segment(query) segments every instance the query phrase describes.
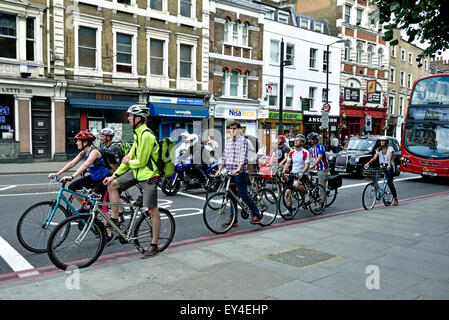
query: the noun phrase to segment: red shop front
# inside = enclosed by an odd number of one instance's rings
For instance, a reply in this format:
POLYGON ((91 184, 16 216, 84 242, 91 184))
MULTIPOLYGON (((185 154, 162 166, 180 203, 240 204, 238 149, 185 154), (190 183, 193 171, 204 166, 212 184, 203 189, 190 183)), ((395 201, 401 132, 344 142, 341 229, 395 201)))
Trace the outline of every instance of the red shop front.
POLYGON ((346 136, 350 137, 353 136, 366 134, 379 135, 383 135, 384 131, 383 129, 386 123, 387 112, 387 108, 374 108, 368 107, 348 106, 340 105, 340 124, 341 136, 342 138, 346 136), (372 131, 367 132, 365 126, 365 121, 368 116, 372 116, 372 131))

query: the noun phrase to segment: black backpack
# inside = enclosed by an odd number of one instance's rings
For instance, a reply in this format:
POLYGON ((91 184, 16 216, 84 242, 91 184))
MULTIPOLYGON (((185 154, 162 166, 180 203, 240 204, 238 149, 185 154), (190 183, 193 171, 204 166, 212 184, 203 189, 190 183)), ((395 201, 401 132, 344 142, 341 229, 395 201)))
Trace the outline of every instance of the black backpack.
MULTIPOLYGON (((96 150, 100 150, 101 155, 106 166, 111 172, 113 172, 119 167, 120 161, 119 157, 112 151, 104 148, 100 148, 96 150)), ((100 164, 98 160, 95 163, 100 164)))

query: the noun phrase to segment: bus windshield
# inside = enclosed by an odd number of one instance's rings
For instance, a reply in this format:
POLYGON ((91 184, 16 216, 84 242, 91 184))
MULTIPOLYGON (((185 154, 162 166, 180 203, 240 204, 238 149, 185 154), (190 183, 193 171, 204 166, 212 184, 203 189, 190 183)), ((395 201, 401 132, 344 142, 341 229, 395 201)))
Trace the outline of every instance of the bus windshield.
POLYGON ((415 85, 411 99, 410 105, 449 105, 449 76, 436 76, 434 77, 426 78, 418 81, 415 85))
POLYGON ((423 122, 409 121, 406 123, 405 142, 405 146, 412 154, 426 158, 449 158, 449 124, 438 123, 434 122, 423 122))

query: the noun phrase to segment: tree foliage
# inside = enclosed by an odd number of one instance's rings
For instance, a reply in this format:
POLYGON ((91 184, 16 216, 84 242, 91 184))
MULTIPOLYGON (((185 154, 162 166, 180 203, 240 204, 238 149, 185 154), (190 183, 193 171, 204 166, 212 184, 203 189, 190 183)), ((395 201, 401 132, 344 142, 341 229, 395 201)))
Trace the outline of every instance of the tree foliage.
POLYGON ((386 31, 384 34, 384 41, 390 41, 390 45, 396 45, 399 39, 393 39, 393 30, 398 29, 405 30, 408 37, 407 41, 412 42, 417 39, 421 43, 425 43, 429 45, 417 58, 421 65, 421 59, 427 56, 434 57, 449 48, 449 0, 369 0, 378 8, 377 17, 371 16, 373 23, 376 18, 386 31))

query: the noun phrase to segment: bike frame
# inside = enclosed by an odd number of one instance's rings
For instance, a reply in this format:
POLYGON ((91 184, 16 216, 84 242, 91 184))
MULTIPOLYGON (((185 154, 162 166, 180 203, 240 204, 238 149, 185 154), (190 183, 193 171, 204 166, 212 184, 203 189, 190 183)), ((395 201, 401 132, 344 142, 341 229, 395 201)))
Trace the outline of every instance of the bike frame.
POLYGON ((373 184, 376 190, 376 196, 379 196, 380 199, 384 197, 385 195, 385 190, 388 183, 387 182, 387 176, 385 172, 384 175, 382 182, 383 184, 382 189, 379 185, 379 181, 378 183, 379 178, 379 174, 377 173, 376 172, 376 176, 374 180, 373 179, 373 184))
POLYGON ((70 193, 74 195, 80 196, 86 199, 91 199, 91 198, 85 195, 71 190, 64 187, 61 187, 57 197, 56 200, 55 204, 47 216, 47 217, 43 225, 44 229, 48 229, 49 226, 61 201, 65 202, 68 206, 75 214, 75 215, 79 215, 78 211, 73 206, 63 193, 66 192, 70 193))

